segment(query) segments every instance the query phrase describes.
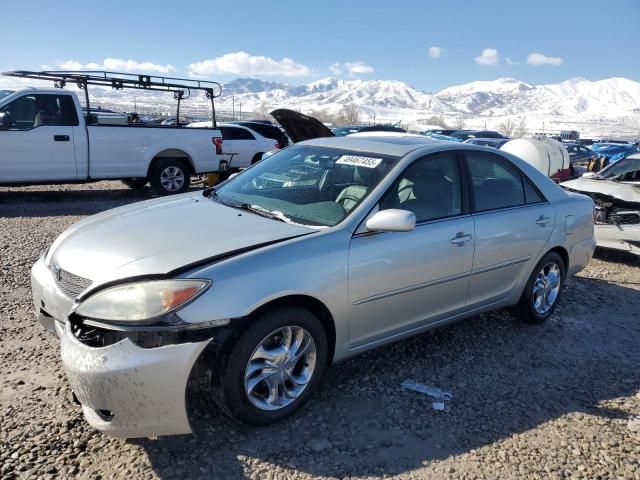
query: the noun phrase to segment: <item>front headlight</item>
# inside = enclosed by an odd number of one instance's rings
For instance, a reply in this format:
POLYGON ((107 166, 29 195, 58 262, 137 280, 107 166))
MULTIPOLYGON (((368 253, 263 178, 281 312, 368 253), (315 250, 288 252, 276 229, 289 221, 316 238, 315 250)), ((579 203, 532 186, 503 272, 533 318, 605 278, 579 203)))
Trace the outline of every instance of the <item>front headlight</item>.
POLYGON ((78 315, 92 319, 119 322, 134 323, 141 323, 161 316, 177 309, 193 300, 205 291, 211 284, 210 280, 170 279, 126 284, 112 287, 99 292, 82 302, 74 312, 78 315))

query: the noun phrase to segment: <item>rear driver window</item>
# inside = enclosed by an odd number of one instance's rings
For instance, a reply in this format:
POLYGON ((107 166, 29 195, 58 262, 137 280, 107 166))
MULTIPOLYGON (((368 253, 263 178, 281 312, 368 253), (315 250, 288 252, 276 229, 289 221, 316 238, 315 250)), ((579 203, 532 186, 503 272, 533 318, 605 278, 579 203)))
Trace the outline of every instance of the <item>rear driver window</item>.
POLYGON ((525 204, 525 194, 520 172, 506 161, 484 152, 466 152, 466 157, 472 179, 475 205, 475 212, 520 206, 525 204))
POLYGON ((220 127, 221 132, 224 140, 254 140, 254 136, 247 130, 241 128, 231 127, 220 127))

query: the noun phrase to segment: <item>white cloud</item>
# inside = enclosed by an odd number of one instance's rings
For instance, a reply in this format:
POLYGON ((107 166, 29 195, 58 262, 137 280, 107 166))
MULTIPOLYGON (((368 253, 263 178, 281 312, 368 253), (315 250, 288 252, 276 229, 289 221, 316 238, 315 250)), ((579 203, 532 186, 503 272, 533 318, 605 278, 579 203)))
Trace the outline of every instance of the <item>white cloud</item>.
POLYGON ((242 51, 237 52, 228 53, 218 57, 198 62, 188 65, 189 74, 193 76, 217 74, 250 75, 261 75, 272 76, 276 75, 293 77, 300 76, 307 76, 312 73, 311 69, 304 65, 297 63, 291 59, 286 57, 279 60, 264 56, 254 56, 242 51))
POLYGON ((347 62, 343 64, 346 70, 350 75, 365 74, 373 73, 374 69, 362 61, 358 61, 354 62, 347 62))
POLYGON ((428 54, 430 58, 440 58, 444 52, 446 50, 445 49, 439 46, 431 46, 428 50, 428 54))
POLYGON ((499 61, 498 50, 491 48, 487 48, 482 51, 481 55, 474 57, 475 62, 480 65, 490 65, 497 64, 499 61))
POLYGON ((332 64, 329 68, 332 74, 337 75, 341 75, 343 72, 352 77, 362 74, 369 74, 374 72, 374 68, 362 61, 356 61, 352 62, 347 62, 341 63, 337 62, 332 64))
POLYGON ((534 52, 529 54, 527 58, 527 64, 538 66, 539 65, 547 65, 560 66, 563 62, 562 57, 557 57, 547 56, 540 53, 534 52))
MULTIPOLYGON (((130 59, 128 60, 108 57, 104 59, 102 63, 92 62, 84 64, 75 60, 69 60, 57 62, 59 68, 66 70, 96 70, 100 69, 127 72, 142 72, 169 73, 176 70, 174 66, 169 64, 165 65, 156 64, 151 62, 140 62, 130 59)), ((47 65, 42 65, 43 69, 47 65)))
POLYGON ((334 63, 329 67, 329 69, 333 75, 339 75, 342 73, 342 69, 340 63, 336 63, 338 62, 334 63))

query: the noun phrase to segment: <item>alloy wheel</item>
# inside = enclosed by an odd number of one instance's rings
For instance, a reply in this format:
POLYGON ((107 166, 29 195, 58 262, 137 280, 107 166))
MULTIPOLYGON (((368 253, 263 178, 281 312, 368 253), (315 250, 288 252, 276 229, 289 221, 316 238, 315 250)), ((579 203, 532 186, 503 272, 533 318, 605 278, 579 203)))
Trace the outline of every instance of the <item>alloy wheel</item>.
POLYGON ((536 277, 533 287, 533 307, 538 314, 544 315, 549 312, 557 300, 561 285, 561 270, 557 263, 553 262, 549 262, 543 266, 536 277))
POLYGON ((316 344, 310 333, 302 327, 294 326, 286 326, 277 329, 265 337, 255 349, 250 357, 245 370, 244 385, 246 396, 254 406, 262 410, 278 410, 285 407, 295 401, 302 393, 309 383, 314 373, 316 364, 316 344))
POLYGON ((185 182, 185 178, 184 173, 180 168, 174 166, 170 166, 162 170, 160 177, 161 184, 163 188, 167 191, 172 192, 179 191, 183 186, 185 182))

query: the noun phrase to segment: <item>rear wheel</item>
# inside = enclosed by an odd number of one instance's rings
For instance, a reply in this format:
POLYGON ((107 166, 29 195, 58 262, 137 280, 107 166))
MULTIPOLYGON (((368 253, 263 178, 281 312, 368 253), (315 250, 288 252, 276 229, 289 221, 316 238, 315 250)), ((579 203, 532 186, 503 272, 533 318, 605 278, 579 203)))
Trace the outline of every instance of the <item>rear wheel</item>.
POLYGON ((169 195, 186 192, 189 187, 191 173, 188 166, 184 160, 176 158, 165 158, 159 160, 154 166, 151 172, 149 180, 154 192, 160 195, 169 195))
POLYGON ((260 153, 256 153, 252 159, 251 164, 252 165, 258 162, 262 159, 263 152, 258 152, 260 153))
POLYGON ((309 399, 319 382, 326 366, 328 352, 326 335, 320 321, 309 311, 296 307, 286 307, 273 310, 256 318, 242 334, 221 361, 219 368, 214 368, 213 391, 215 401, 226 414, 243 423, 258 426, 265 425, 284 419, 300 408, 309 399))
POLYGON ((516 308, 518 316, 527 323, 541 323, 548 319, 553 313, 556 308, 563 290, 566 275, 564 262, 560 255, 554 252, 548 252, 538 263, 534 269, 526 285, 522 296, 516 308))
POLYGON ((129 179, 126 179, 122 180, 122 184, 123 183, 128 187, 132 189, 139 189, 144 187, 148 182, 149 181, 145 178, 133 178, 129 179))

